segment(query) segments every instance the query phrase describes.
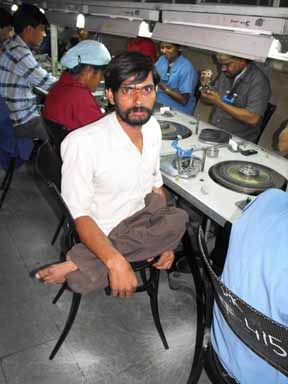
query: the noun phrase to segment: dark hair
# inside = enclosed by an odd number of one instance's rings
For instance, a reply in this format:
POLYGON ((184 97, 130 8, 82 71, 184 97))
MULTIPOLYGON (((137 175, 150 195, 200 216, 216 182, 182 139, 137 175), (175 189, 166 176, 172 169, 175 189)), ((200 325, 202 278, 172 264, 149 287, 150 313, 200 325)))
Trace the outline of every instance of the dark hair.
POLYGON ((98 66, 94 65, 81 63, 74 67, 70 69, 66 69, 67 71, 73 75, 78 75, 87 67, 91 67, 95 73, 96 72, 101 70, 103 71, 105 70, 107 66, 106 65, 102 66, 98 66))
POLYGON ((12 16, 7 10, 1 7, 0 8, 0 28, 3 28, 8 26, 12 26, 13 21, 12 16))
POLYGON ((39 8, 31 4, 23 3, 14 14, 13 17, 13 25, 16 33, 18 34, 22 32, 27 26, 30 26, 34 28, 40 25, 44 25, 48 26, 48 21, 46 17, 39 9, 39 8))
POLYGON ((160 77, 150 57, 138 52, 132 51, 134 52, 125 52, 121 53, 114 57, 108 65, 106 70, 104 74, 105 84, 105 89, 110 89, 114 92, 117 92, 121 85, 123 81, 127 80, 129 77, 134 76, 133 85, 145 80, 150 72, 152 72, 154 86, 160 82, 160 77))
POLYGON ((178 52, 181 52, 183 47, 182 46, 182 45, 172 42, 166 41, 160 41, 159 46, 161 49, 161 44, 164 44, 171 45, 177 48, 178 52))

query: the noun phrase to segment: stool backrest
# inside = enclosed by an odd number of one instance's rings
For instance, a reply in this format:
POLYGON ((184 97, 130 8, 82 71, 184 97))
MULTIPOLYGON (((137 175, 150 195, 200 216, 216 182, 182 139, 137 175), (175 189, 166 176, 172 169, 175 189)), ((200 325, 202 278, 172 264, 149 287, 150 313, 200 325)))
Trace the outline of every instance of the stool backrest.
POLYGON ((36 157, 35 166, 37 171, 47 185, 56 204, 61 213, 61 214, 64 219, 64 230, 65 234, 66 252, 76 243, 80 241, 75 227, 74 220, 60 192, 61 188, 61 171, 62 163, 59 157, 56 153, 54 149, 49 142, 45 142, 39 147, 38 152, 36 157))
POLYGON ((225 286, 213 270, 208 259, 208 251, 201 226, 198 233, 198 242, 200 250, 200 256, 205 273, 203 277, 209 279, 213 288, 214 297, 222 315, 231 329, 244 344, 271 365, 288 377, 288 328, 280 324, 258 311, 240 298, 225 286))
POLYGON ((276 105, 271 104, 273 103, 268 102, 266 110, 264 114, 262 122, 260 128, 258 136, 256 140, 256 143, 258 143, 264 130, 271 118, 276 109, 276 105))
POLYGON ((57 155, 54 149, 49 142, 44 142, 39 148, 37 154, 35 163, 36 169, 40 175, 44 180, 47 184, 50 183, 54 183, 58 190, 61 191, 61 171, 62 163, 60 159, 57 155))
POLYGON ((46 129, 49 139, 50 143, 53 144, 56 150, 57 155, 60 157, 60 150, 61 144, 64 139, 69 132, 67 131, 63 125, 54 122, 46 119, 44 117, 44 121, 46 129))

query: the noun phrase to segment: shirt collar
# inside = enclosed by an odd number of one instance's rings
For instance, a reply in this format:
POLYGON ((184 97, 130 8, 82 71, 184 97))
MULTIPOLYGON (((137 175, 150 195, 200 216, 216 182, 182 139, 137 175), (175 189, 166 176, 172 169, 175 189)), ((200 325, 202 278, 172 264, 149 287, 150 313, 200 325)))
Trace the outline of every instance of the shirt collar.
POLYGON ((14 39, 14 41, 23 46, 29 49, 30 49, 29 47, 20 36, 21 35, 16 34, 12 39, 14 39))

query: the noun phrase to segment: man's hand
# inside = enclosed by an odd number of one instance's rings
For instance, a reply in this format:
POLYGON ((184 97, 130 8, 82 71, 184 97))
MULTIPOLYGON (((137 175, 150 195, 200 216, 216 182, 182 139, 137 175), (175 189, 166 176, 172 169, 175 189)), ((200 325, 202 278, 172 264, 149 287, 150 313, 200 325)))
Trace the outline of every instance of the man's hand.
POLYGON ((170 269, 173 263, 175 256, 174 257, 174 253, 172 250, 168 250, 164 252, 163 252, 160 257, 158 261, 152 265, 158 269, 170 269))
POLYGON ((216 107, 221 109, 233 117, 233 118, 250 125, 255 126, 260 122, 261 116, 254 112, 252 112, 244 107, 237 107, 236 105, 232 105, 223 101, 221 97, 218 92, 214 89, 209 89, 201 92, 201 97, 203 97, 203 100, 209 104, 214 104, 216 107))
POLYGON ((129 263, 117 249, 115 249, 107 236, 103 232, 92 218, 88 216, 83 216, 75 219, 76 228, 82 243, 104 263, 108 270, 111 291, 113 296, 128 297, 132 296, 137 286, 137 278, 129 263))
POLYGON ((208 90, 201 92, 201 96, 208 101, 213 104, 217 106, 219 106, 222 102, 221 98, 219 94, 216 90, 208 89, 208 90))
POLYGON ((112 263, 108 266, 110 286, 113 296, 126 297, 131 297, 133 294, 137 286, 137 279, 135 274, 131 266, 127 260, 123 256, 119 256, 116 260, 114 259, 112 263))

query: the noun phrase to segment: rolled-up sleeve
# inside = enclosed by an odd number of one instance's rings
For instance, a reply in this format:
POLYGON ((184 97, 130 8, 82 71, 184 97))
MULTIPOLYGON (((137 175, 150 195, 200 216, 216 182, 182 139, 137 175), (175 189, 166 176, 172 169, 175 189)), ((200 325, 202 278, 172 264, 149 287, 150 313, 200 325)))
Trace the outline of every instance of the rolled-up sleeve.
POLYGON ((193 94, 196 86, 198 82, 198 75, 196 71, 192 65, 188 65, 182 67, 180 72, 179 73, 179 92, 183 94, 193 94))

